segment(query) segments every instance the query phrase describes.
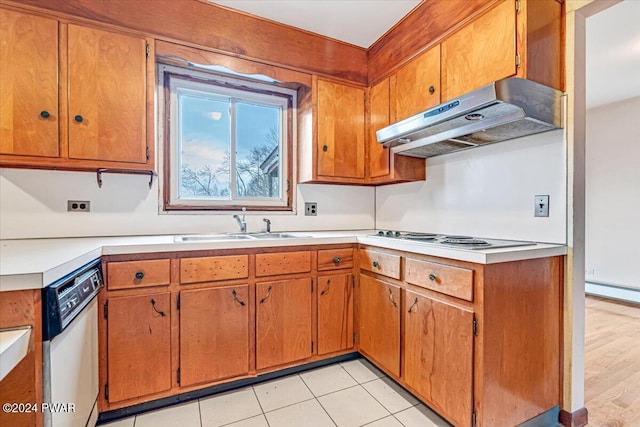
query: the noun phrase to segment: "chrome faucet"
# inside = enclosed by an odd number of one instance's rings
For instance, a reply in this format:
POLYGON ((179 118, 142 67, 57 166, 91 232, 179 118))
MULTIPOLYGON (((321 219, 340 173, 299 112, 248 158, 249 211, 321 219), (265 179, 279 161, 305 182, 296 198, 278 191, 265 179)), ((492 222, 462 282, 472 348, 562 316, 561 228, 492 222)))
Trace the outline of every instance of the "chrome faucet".
POLYGON ((266 233, 271 233, 271 221, 267 218, 263 218, 263 220, 266 224, 266 233))
POLYGON ((239 225, 241 234, 242 233, 246 233, 247 231, 247 225, 245 217, 246 211, 246 207, 242 207, 242 219, 240 219, 240 216, 236 214, 233 215, 233 217, 239 225))

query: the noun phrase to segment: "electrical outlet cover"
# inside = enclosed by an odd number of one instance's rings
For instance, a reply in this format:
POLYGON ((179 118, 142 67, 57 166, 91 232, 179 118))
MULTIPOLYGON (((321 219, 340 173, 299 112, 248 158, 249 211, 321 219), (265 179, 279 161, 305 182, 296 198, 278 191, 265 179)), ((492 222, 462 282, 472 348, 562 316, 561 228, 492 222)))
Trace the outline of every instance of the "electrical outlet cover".
POLYGON ((534 198, 534 217, 549 217, 549 195, 536 195, 534 198))

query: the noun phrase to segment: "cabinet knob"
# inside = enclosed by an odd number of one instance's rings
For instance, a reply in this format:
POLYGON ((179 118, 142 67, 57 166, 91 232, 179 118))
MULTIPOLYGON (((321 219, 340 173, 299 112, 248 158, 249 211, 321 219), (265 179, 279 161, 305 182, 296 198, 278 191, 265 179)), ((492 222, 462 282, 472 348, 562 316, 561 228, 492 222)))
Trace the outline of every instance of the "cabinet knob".
POLYGON ((333 263, 339 264, 341 261, 340 257, 336 256, 335 256, 333 260, 335 262, 333 263))
POLYGON ((80 115, 76 115, 74 118, 74 120, 78 123, 80 123, 84 120, 82 116, 80 115))
POLYGON ((40 112, 40 117, 44 119, 46 119, 50 117, 50 113, 48 111, 44 110, 40 112))
POLYGON ((372 264, 374 268, 377 268, 379 265, 380 264, 376 261, 372 261, 374 262, 372 264))
POLYGON ((328 151, 328 147, 325 143, 322 148, 323 152, 327 152, 328 151))
POLYGON ((434 86, 432 86, 434 85, 430 86, 428 90, 430 94, 434 94, 435 90, 434 86))
POLYGON ((437 277, 433 274, 429 274, 429 280, 434 281, 436 281, 437 277))
POLYGON ((135 273, 135 278, 139 280, 144 278, 144 273, 145 272, 139 271, 135 273))

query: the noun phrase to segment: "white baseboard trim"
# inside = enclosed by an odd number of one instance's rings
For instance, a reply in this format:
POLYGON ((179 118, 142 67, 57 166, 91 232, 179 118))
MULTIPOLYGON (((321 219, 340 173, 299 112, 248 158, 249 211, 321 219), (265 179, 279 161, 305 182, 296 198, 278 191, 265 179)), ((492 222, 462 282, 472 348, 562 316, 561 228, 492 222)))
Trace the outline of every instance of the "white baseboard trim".
POLYGON ((640 289, 636 289, 591 282, 585 282, 585 294, 590 295, 604 297, 619 300, 640 304, 640 289))

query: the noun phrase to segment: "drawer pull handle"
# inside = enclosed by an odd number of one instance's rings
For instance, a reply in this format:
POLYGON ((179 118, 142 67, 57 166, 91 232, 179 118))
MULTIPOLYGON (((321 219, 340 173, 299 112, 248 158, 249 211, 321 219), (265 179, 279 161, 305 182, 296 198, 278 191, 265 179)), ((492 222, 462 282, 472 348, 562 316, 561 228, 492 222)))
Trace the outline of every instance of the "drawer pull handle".
POLYGON ((430 94, 433 94, 435 91, 435 89, 433 85, 431 86, 430 86, 428 90, 430 94))
POLYGON ((374 268, 378 268, 379 267, 379 263, 377 261, 373 261, 372 265, 374 268))
POLYGON ((139 271, 135 273, 135 278, 139 280, 143 279, 144 277, 144 273, 143 271, 139 271))
POLYGON ((156 308, 156 301, 153 299, 151 299, 150 302, 155 312, 161 315, 161 317, 165 317, 166 315, 164 311, 161 311, 156 308))
POLYGON ((44 110, 40 112, 40 117, 44 119, 46 119, 50 117, 50 113, 48 111, 44 110))
POLYGON ((412 313, 414 308, 414 306, 415 308, 418 302, 418 298, 415 298, 413 303, 408 310, 408 313, 412 313))
POLYGON ((437 279, 437 277, 433 274, 429 274, 429 280, 434 281, 438 280, 437 279))
POLYGON ((238 299, 237 293, 235 289, 233 291, 232 289, 232 294, 235 301, 242 306, 245 306, 246 303, 245 302, 238 299))
POLYGON ((336 256, 335 256, 333 260, 335 264, 339 264, 341 261, 340 257, 336 256))
POLYGON ((324 144, 322 148, 323 152, 327 152, 328 150, 328 145, 324 144))
POLYGON ((82 121, 84 120, 83 116, 79 115, 75 115, 77 116, 74 116, 74 121, 78 123, 84 122, 82 121))
POLYGON ((267 292, 266 296, 260 300, 260 304, 262 304, 266 302, 269 298, 271 294, 272 288, 272 286, 269 286, 267 292))
POLYGON ((394 301, 393 294, 391 289, 388 289, 389 297, 390 302, 392 303, 394 307, 397 307, 397 303, 394 301))
POLYGON ((324 295, 328 293, 330 286, 331 281, 329 280, 327 280, 327 284, 325 288, 321 293, 320 295, 324 295))

